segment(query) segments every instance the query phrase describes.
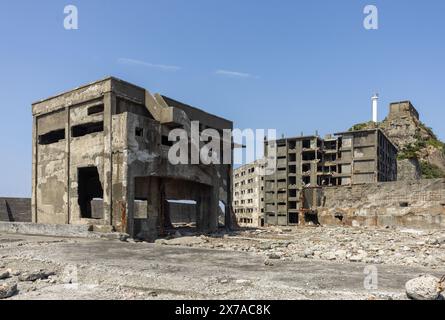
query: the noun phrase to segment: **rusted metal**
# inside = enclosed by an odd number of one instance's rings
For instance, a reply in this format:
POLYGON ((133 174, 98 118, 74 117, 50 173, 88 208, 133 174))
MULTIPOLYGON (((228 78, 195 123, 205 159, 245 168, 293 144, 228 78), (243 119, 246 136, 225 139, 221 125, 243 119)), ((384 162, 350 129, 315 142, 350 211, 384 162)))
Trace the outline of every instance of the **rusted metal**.
POLYGON ((120 202, 121 214, 121 232, 126 232, 127 221, 126 206, 125 202, 121 201, 118 202, 120 202))

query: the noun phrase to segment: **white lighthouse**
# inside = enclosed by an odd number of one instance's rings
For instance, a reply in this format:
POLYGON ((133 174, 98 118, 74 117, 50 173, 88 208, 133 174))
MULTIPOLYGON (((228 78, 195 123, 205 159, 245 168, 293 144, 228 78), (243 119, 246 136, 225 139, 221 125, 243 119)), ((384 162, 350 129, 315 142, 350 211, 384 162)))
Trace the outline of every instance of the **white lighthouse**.
POLYGON ((375 123, 379 122, 378 121, 378 102, 379 96, 377 93, 371 98, 372 102, 372 121, 375 123))

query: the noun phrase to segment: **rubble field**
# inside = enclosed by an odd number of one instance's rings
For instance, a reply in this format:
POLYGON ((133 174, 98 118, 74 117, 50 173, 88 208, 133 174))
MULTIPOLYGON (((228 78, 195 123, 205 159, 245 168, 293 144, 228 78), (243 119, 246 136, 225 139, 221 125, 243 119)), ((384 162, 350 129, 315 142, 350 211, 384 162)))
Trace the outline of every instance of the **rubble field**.
POLYGON ((334 227, 317 227, 281 228, 273 227, 261 229, 244 229, 238 231, 199 235, 185 229, 176 230, 171 236, 153 243, 104 239, 66 238, 22 235, 18 234, 0 234, 0 298, 15 299, 260 299, 407 299, 405 285, 407 281, 424 274, 440 277, 445 273, 445 234, 440 231, 423 231, 399 228, 376 229, 372 228, 334 227), (369 270, 374 270, 376 278, 369 284, 369 270))

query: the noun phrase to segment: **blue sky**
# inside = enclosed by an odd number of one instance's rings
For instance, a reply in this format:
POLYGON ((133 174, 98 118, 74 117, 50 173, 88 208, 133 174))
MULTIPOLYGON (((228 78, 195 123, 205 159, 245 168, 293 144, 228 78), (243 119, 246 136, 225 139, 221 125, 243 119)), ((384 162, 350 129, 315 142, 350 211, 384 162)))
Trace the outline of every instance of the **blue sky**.
POLYGON ((106 76, 112 75, 233 120, 237 128, 275 128, 286 136, 314 133, 316 129, 322 134, 344 130, 353 124, 370 119, 370 97, 377 90, 380 94, 380 119, 386 115, 389 102, 410 99, 419 110, 422 120, 444 140, 445 92, 445 0, 415 1, 411 0, 362 1, 358 0, 326 1, 212 0, 112 1, 88 0, 0 1, 0 107, 2 112, 0 119, 0 196, 29 196, 31 181, 31 102, 106 76), (369 3, 379 8, 379 30, 368 31, 363 28, 363 8, 369 3), (79 11, 79 30, 66 31, 63 27, 64 5, 75 4, 79 11))

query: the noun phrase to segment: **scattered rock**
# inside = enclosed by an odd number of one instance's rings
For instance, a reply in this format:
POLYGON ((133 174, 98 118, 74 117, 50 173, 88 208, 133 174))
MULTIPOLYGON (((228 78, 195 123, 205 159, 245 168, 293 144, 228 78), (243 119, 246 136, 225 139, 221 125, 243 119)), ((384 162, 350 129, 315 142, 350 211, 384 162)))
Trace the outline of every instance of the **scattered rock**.
POLYGON ((154 291, 151 291, 147 294, 152 297, 157 297, 158 295, 158 293, 154 291))
POLYGON ((92 228, 94 232, 105 233, 110 233, 114 231, 114 227, 110 225, 93 225, 93 227, 92 228))
POLYGON ((154 241, 155 245, 165 245, 167 244, 167 240, 165 239, 157 239, 154 241))
POLYGON ((314 250, 310 249, 305 249, 304 252, 304 257, 309 258, 307 257, 312 257, 314 254, 314 250))
POLYGON ((416 300, 436 300, 440 297, 439 283, 439 279, 433 276, 429 275, 422 275, 422 276, 410 280, 406 283, 405 287, 407 296, 411 299, 416 300))
POLYGON ((55 275, 55 273, 50 271, 38 270, 40 271, 28 272, 23 273, 18 277, 20 281, 29 281, 33 282, 37 280, 47 279, 50 276, 55 275))
POLYGON ((349 257, 349 261, 354 262, 361 262, 363 259, 364 258, 360 255, 351 255, 353 256, 349 257))
POLYGON ((262 250, 270 250, 271 248, 271 244, 267 242, 264 242, 259 244, 259 249, 262 250))
POLYGON ((435 245, 439 244, 439 240, 435 238, 431 239, 430 239, 426 242, 430 245, 435 245))
POLYGON ((238 279, 234 281, 236 284, 242 284, 240 285, 249 284, 252 282, 250 280, 244 279, 238 279))
POLYGON ((281 259, 281 256, 275 253, 272 253, 267 256, 269 257, 267 258, 276 260, 281 259))
POLYGON ((335 256, 340 260, 345 260, 347 257, 347 251, 342 249, 341 249, 334 251, 335 256))
POLYGON ((205 240, 200 237, 180 237, 182 238, 177 238, 169 240, 164 240, 166 241, 162 244, 171 245, 185 246, 189 246, 205 243, 205 240))
POLYGON ((0 280, 9 278, 11 276, 10 271, 11 270, 3 270, 5 271, 0 271, 0 280))
POLYGON ((14 282, 5 282, 0 284, 0 299, 5 299, 10 297, 16 294, 17 292, 17 284, 14 282))
POLYGON ((119 236, 119 240, 125 242, 126 242, 129 237, 129 235, 124 233, 120 233, 119 236))
POLYGON ((331 252, 326 252, 328 253, 323 254, 323 258, 327 260, 335 260, 336 258, 336 257, 335 253, 331 252))
POLYGON ((267 258, 264 262, 264 265, 269 266, 273 266, 274 265, 273 262, 268 259, 267 258))

